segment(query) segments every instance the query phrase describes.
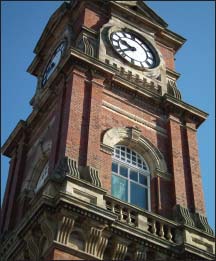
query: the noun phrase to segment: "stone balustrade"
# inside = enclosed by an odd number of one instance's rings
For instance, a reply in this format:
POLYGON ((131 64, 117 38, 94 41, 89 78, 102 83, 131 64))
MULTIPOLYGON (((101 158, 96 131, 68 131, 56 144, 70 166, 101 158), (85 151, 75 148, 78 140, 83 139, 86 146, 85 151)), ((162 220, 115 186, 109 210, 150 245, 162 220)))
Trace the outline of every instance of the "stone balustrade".
POLYGON ((118 220, 131 226, 133 226, 151 234, 160 238, 161 239, 168 241, 172 243, 176 243, 176 238, 177 224, 173 221, 168 220, 160 216, 138 208, 122 202, 110 196, 105 196, 106 209, 110 211, 118 216, 118 220))

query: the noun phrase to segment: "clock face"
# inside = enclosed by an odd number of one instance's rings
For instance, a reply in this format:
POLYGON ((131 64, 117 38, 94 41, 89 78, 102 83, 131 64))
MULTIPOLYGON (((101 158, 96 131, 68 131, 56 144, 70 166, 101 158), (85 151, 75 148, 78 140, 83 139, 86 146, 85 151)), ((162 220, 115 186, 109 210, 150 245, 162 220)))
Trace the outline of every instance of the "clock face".
POLYGON ((154 53, 152 49, 148 44, 131 33, 122 31, 115 31, 117 32, 113 32, 110 36, 110 40, 113 47, 117 53, 131 64, 141 69, 144 68, 150 69, 156 66, 156 58, 154 53))
POLYGON ((63 42, 60 42, 62 43, 58 46, 53 54, 53 55, 47 66, 43 76, 42 83, 42 85, 43 87, 53 72, 56 68, 59 63, 66 46, 66 41, 63 42))

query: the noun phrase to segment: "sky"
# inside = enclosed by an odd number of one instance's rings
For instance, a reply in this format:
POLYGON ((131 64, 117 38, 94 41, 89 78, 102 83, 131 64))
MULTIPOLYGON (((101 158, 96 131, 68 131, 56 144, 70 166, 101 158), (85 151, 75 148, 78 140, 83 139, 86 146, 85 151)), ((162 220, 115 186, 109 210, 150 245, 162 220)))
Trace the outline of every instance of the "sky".
MULTIPOLYGON (((213 1, 146 1, 147 5, 151 8, 169 24, 168 28, 184 37, 187 41, 176 55, 176 71, 182 75, 177 83, 178 87, 181 92, 184 101, 208 113, 209 117, 198 129, 198 136, 199 152, 203 185, 208 221, 211 227, 215 228, 215 80, 214 76, 215 68, 215 47, 214 39, 215 23, 214 10, 215 6, 213 1)), ((26 72, 27 69, 34 57, 33 50, 50 16, 60 5, 62 1, 1 1, 1 128, 1 144, 3 144, 20 119, 26 119, 31 111, 31 107, 29 103, 34 94, 37 82, 35 77, 26 72)), ((3 198, 6 184, 9 162, 7 157, 2 156, 1 165, 1 197, 3 198)))

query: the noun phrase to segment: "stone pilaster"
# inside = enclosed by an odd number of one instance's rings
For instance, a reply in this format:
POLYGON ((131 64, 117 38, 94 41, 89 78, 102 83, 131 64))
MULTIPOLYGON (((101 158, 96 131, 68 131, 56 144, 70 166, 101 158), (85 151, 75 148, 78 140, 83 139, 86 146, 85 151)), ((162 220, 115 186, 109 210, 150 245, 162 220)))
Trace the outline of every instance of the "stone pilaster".
POLYGON ((114 260, 124 260, 125 257, 128 250, 128 248, 129 242, 119 237, 115 237, 113 241, 113 251, 111 259, 114 260))
POLYGON ((88 234, 85 246, 85 251, 90 254, 96 256, 100 258, 103 258, 104 252, 108 242, 109 235, 106 233, 104 233, 104 229, 106 228, 106 225, 101 225, 94 223, 87 223, 88 221, 87 222, 86 220, 87 236, 88 234))
POLYGON ((71 216, 65 215, 63 214, 59 219, 57 235, 57 241, 63 244, 67 244, 70 234, 71 233, 74 226, 75 220, 77 216, 71 216))

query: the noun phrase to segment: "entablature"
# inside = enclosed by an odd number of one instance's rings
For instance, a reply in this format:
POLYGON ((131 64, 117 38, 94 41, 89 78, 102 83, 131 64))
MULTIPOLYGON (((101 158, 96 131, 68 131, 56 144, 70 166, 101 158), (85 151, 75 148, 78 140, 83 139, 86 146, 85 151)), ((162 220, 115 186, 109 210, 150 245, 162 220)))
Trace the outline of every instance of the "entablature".
POLYGON ((40 254, 40 244, 35 244, 38 235, 42 239, 45 234, 46 238, 46 249, 42 248, 43 253, 55 243, 64 245, 79 252, 102 260, 105 256, 105 249, 112 243, 123 244, 125 251, 122 255, 130 253, 129 249, 133 246, 141 247, 143 251, 146 250, 148 256, 149 251, 164 253, 166 257, 172 254, 177 258, 187 255, 193 258, 205 258, 212 261, 214 257, 214 237, 200 230, 179 223, 150 212, 131 205, 115 198, 109 195, 103 190, 93 185, 88 187, 88 183, 70 175, 65 175, 62 181, 51 175, 50 177, 36 196, 30 203, 31 205, 27 213, 14 231, 1 239, 2 243, 2 256, 9 261, 13 254, 24 247, 29 240, 34 243, 31 247, 27 243, 27 249, 31 257, 35 253, 40 254), (83 233, 86 235, 81 249, 73 248, 77 246, 72 235, 73 231, 80 235, 83 233), (101 251, 97 252, 91 251, 96 247, 101 246, 101 251), (94 197, 100 200, 92 201, 88 200, 94 197), (103 246, 99 244, 102 237, 104 241, 103 246), (78 190, 82 191, 83 195, 81 198, 78 190), (83 191, 83 185, 85 185, 85 191, 83 191), (37 236, 35 233, 37 228, 37 236), (124 238, 123 242, 120 238, 124 238))
MULTIPOLYGON (((43 104, 53 104, 53 97, 57 98, 63 85, 66 80, 65 76, 70 67, 70 72, 75 67, 81 68, 85 71, 89 71, 89 67, 95 77, 104 77, 104 86, 121 86, 126 89, 141 97, 149 99, 167 113, 167 116, 173 114, 180 118, 183 125, 189 122, 195 123, 197 129, 204 121, 208 115, 207 113, 172 96, 168 94, 161 95, 159 82, 152 79, 150 82, 145 79, 141 79, 134 77, 130 74, 126 74, 117 68, 102 62, 97 59, 86 54, 72 47, 69 54, 64 59, 59 66, 59 70, 63 73, 60 74, 56 72, 51 76, 42 92, 36 108, 32 112, 29 116, 26 121, 21 120, 2 147, 2 153, 7 156, 10 156, 15 139, 17 139, 25 124, 28 129, 38 116, 38 111, 45 106, 43 104)), ((173 72, 171 72, 172 76, 173 72)))

